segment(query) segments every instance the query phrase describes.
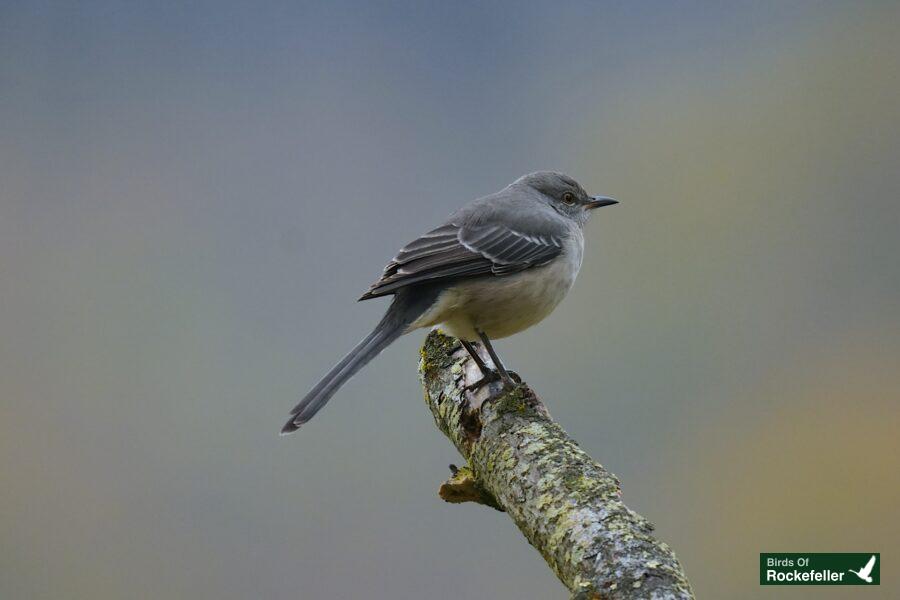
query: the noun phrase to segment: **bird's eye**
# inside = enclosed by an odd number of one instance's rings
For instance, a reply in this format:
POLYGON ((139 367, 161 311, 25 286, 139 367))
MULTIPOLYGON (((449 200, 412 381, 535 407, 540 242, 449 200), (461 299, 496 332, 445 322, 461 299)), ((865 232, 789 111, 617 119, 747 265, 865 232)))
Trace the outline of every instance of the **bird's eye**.
POLYGON ((562 197, 562 201, 566 204, 569 205, 573 205, 577 202, 576 201, 574 194, 570 192, 566 192, 562 197))

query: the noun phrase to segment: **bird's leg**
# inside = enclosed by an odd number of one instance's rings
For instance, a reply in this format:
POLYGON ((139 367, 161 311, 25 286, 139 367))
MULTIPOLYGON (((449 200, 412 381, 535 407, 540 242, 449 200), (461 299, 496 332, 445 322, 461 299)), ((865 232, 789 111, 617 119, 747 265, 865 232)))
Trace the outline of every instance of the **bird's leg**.
POLYGON ((510 375, 497 354, 493 348, 489 339, 485 333, 479 330, 476 330, 482 342, 487 350, 499 373, 500 378, 504 384, 512 386, 517 384, 510 375))
POLYGON ((488 367, 477 351, 473 344, 465 340, 460 340, 462 344, 478 367, 484 377, 466 387, 467 390, 472 391, 476 390, 500 378, 500 374, 495 370, 488 367))
POLYGON ((465 349, 466 349, 484 376, 490 376, 495 374, 494 370, 489 368, 480 356, 472 343, 465 340, 460 340, 465 349))

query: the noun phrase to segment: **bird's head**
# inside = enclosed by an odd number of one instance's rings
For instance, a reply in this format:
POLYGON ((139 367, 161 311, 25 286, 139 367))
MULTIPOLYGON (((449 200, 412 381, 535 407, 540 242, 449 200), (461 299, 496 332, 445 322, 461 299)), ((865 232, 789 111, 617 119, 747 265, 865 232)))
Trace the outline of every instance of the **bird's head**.
POLYGON ((570 177, 564 174, 552 171, 539 171, 523 176, 510 185, 516 187, 527 188, 538 193, 538 197, 562 215, 571 219, 582 225, 587 222, 593 209, 619 203, 615 200, 604 196, 590 196, 580 184, 570 177))

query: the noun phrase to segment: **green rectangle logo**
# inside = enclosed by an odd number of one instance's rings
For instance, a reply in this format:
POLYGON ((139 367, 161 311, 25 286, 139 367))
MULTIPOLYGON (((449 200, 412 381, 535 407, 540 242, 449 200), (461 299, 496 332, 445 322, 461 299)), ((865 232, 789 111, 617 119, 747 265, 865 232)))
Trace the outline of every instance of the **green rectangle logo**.
POLYGON ((880 585, 880 553, 760 553, 760 585, 880 585))

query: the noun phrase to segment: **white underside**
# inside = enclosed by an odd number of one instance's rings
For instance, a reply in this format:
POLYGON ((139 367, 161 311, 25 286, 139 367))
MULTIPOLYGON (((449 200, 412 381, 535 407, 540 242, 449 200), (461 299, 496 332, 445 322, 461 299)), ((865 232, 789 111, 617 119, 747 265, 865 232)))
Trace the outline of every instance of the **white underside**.
POLYGON ((432 307, 410 326, 410 330, 438 325, 457 338, 476 342, 479 338, 477 331, 483 331, 491 340, 507 337, 530 327, 547 317, 565 296, 574 282, 581 265, 583 254, 583 238, 580 228, 573 226, 573 231, 567 240, 562 254, 546 265, 503 277, 484 277, 460 283, 442 292, 432 307))

